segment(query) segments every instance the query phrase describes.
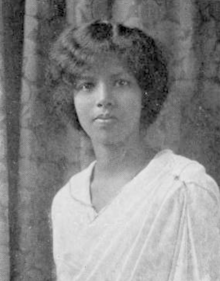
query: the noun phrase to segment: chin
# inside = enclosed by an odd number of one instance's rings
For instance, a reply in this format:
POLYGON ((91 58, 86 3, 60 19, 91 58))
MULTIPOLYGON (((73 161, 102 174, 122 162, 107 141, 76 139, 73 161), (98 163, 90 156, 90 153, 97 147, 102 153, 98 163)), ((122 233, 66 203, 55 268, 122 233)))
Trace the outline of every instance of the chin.
POLYGON ((128 137, 127 137, 116 135, 115 136, 111 134, 105 135, 101 135, 100 133, 100 135, 93 139, 93 143, 95 144, 96 142, 96 144, 105 145, 116 145, 122 143, 126 143, 126 142, 128 139, 128 137))
POLYGON ((113 137, 105 138, 99 138, 101 137, 97 138, 94 142, 97 144, 104 145, 113 145, 118 143, 119 141, 115 139, 111 138, 113 137))
POLYGON ((94 145, 96 144, 109 145, 125 144, 131 140, 133 138, 137 138, 136 136, 138 135, 139 137, 139 132, 135 132, 135 134, 132 130, 128 131, 127 131, 122 128, 115 130, 98 130, 92 133, 93 134, 87 134, 89 135, 91 140, 94 145))

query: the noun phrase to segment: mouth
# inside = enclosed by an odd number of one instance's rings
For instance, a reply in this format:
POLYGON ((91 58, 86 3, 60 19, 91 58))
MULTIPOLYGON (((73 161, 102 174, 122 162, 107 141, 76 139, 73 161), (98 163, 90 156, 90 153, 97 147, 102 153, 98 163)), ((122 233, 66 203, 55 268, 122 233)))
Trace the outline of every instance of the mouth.
POLYGON ((97 116, 97 118, 96 116, 94 120, 97 122, 105 124, 104 123, 108 124, 106 123, 111 123, 115 121, 116 119, 117 118, 113 116, 108 114, 101 114, 97 116))

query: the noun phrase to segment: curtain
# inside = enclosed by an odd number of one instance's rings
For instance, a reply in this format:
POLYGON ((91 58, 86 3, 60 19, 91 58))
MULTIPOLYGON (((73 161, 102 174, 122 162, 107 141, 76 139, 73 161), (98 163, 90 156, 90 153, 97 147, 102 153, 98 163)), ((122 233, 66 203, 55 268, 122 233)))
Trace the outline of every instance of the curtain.
POLYGON ((146 142, 156 149, 170 148, 177 152, 201 162, 212 176, 220 183, 220 176, 218 171, 220 167, 220 60, 220 2, 216 0, 68 0, 18 0, 0 0, 0 143, 1 147, 0 156, 0 281, 18 281, 55 280, 55 273, 52 255, 52 245, 50 221, 50 207, 54 195, 71 176, 86 166, 94 157, 91 145, 87 139, 46 111, 45 72, 49 47, 67 22, 77 25, 89 20, 103 18, 121 22, 127 25, 139 27, 155 38, 163 47, 169 62, 170 82, 170 91, 168 99, 157 121, 146 132, 146 142))
POLYGON ((8 180, 7 155, 7 128, 6 115, 5 86, 4 88, 5 78, 4 73, 5 71, 3 58, 4 56, 4 51, 3 46, 4 38, 2 20, 2 16, 3 12, 2 8, 2 3, 0 3, 0 64, 0 149, 0 177, 1 175, 0 184, 0 269, 1 275, 2 280, 9 280, 9 267, 10 262, 9 247, 9 195, 8 187, 9 189, 8 180))

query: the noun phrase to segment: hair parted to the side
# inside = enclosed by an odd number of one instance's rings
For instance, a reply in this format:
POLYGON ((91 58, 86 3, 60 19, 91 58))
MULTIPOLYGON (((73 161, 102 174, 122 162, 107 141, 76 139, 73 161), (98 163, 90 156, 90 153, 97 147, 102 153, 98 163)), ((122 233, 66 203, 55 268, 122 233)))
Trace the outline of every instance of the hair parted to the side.
POLYGON ((154 122, 168 94, 168 73, 166 60, 163 58, 162 50, 158 47, 153 39, 137 28, 131 28, 118 24, 105 21, 95 21, 76 28, 71 26, 65 29, 53 45, 50 54, 50 62, 48 70, 48 79, 54 107, 59 113, 70 121, 74 127, 80 130, 82 129, 77 117, 73 101, 73 92, 75 84, 77 80, 85 70, 93 66, 101 54, 108 54, 116 57, 136 79, 143 93, 141 122, 147 126, 154 122), (147 91, 147 95, 143 94, 147 91))

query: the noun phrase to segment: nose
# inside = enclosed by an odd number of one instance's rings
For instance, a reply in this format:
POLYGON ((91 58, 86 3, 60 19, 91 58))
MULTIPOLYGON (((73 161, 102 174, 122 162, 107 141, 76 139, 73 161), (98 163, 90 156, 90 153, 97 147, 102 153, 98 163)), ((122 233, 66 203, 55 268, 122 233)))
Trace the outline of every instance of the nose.
POLYGON ((113 98, 113 94, 111 88, 108 84, 104 82, 100 82, 97 89, 96 94, 96 105, 99 107, 103 107, 105 108, 113 106, 114 103, 113 98))

